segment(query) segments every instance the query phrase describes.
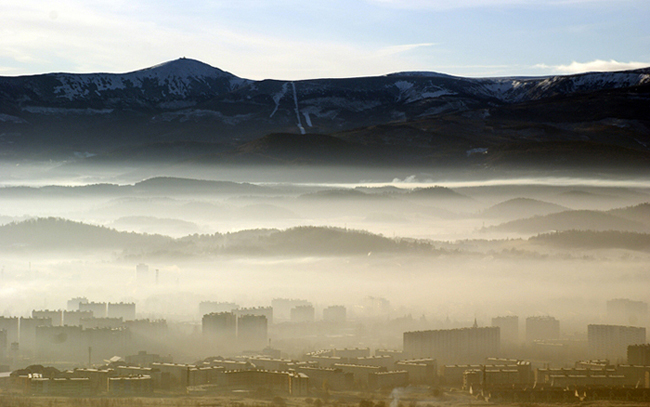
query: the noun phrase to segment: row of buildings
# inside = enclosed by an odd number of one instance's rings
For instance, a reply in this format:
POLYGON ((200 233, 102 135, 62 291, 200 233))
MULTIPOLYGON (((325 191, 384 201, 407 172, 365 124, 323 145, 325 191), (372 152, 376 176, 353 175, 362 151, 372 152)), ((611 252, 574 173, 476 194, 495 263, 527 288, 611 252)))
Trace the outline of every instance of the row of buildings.
POLYGON ((100 361, 125 352, 133 352, 142 348, 154 348, 167 338, 168 328, 165 320, 129 320, 125 321, 120 318, 82 318, 77 325, 52 325, 51 318, 30 318, 0 317, 0 359, 5 360, 67 361, 76 363, 100 361))
POLYGON ((132 302, 121 302, 117 303, 105 302, 92 302, 84 297, 77 297, 67 301, 67 311, 56 310, 54 311, 38 311, 45 313, 53 319, 53 323, 60 322, 59 325, 64 324, 71 325, 65 321, 65 312, 91 312, 94 317, 122 318, 125 320, 131 320, 136 319, 136 304, 132 302))
MULTIPOLYGON (((316 322, 316 312, 314 306, 306 300, 286 299, 273 299, 271 307, 240 307, 237 303, 227 302, 205 301, 200 302, 199 307, 199 314, 202 316, 207 314, 229 312, 237 316, 246 315, 264 315, 267 319, 267 323, 274 324, 274 317, 279 321, 285 321, 297 323, 312 322, 316 322)), ((326 322, 339 323, 344 323, 347 319, 347 308, 341 305, 326 306, 322 311, 322 320, 326 322)))
MULTIPOLYGON (((554 389, 610 389, 625 388, 629 389, 650 388, 650 344, 629 345, 627 364, 610 364, 609 360, 588 360, 576 362, 572 367, 552 368, 548 366, 534 366, 530 361, 490 357, 479 360, 481 354, 492 352, 499 348, 476 346, 479 341, 497 345, 494 336, 499 331, 497 327, 473 328, 421 332, 410 339, 415 341, 422 340, 422 334, 432 343, 442 343, 446 352, 455 353, 459 361, 463 356, 462 348, 471 353, 476 363, 448 363, 442 357, 442 363, 431 357, 414 357, 415 348, 407 348, 406 343, 404 351, 376 350, 373 355, 369 348, 325 349, 308 353, 296 360, 264 355, 272 351, 230 358, 211 357, 192 364, 174 363, 157 355, 140 352, 122 359, 118 357, 108 365, 98 369, 80 368, 55 374, 34 374, 18 371, 12 373, 12 386, 28 394, 77 394, 148 394, 157 389, 177 389, 181 391, 197 388, 221 391, 265 389, 289 395, 305 395, 324 390, 359 390, 390 389, 412 385, 424 385, 463 388, 472 391, 498 391, 502 396, 536 389, 538 394, 553 394, 554 389), (454 349, 453 340, 459 343, 454 349)), ((431 351, 421 347, 420 352, 431 351)))
POLYGON ((185 391, 195 389, 221 391, 266 389, 275 393, 290 395, 306 395, 324 391, 391 389, 413 385, 426 385, 447 388, 452 387, 470 390, 512 391, 566 389, 650 388, 650 366, 627 364, 612 365, 606 360, 577 361, 574 366, 561 368, 539 367, 533 368, 529 361, 498 358, 489 358, 477 364, 439 364, 433 358, 404 359, 404 353, 378 349, 372 356, 368 348, 356 349, 330 349, 307 353, 299 360, 274 358, 261 355, 227 359, 215 357, 191 364, 165 362, 144 352, 97 369, 80 368, 48 375, 17 371, 12 374, 12 386, 28 394, 66 394, 74 388, 77 396, 88 394, 146 394, 158 389, 185 391))
MULTIPOLYGON (((604 318, 605 325, 634 326, 644 326, 648 321, 648 304, 642 301, 636 301, 628 299, 613 299, 606 302, 606 311, 604 318)), ((560 321, 551 316, 532 316, 525 319, 525 343, 529 344, 539 340, 551 340, 560 339, 560 321)), ((521 342, 519 320, 518 316, 502 316, 493 318, 491 326, 497 326, 501 328, 501 335, 502 343, 507 344, 518 344, 521 342)))
MULTIPOLYGON (((429 357, 445 363, 449 362, 460 363, 473 363, 501 353, 502 335, 500 326, 480 327, 476 326, 469 328, 405 332, 403 338, 403 348, 406 355, 413 358, 429 357)), ((586 354, 593 358, 600 358, 614 360, 620 360, 626 358, 628 346, 646 344, 646 329, 642 327, 637 327, 613 325, 591 324, 588 328, 587 340, 584 344, 586 354)), ((559 338, 559 325, 558 321, 550 317, 527 318, 527 330, 535 339, 530 340, 533 345, 541 344, 562 345, 551 341, 559 338)))
POLYGON ((261 349, 266 346, 268 337, 268 321, 266 315, 261 314, 257 315, 251 314, 238 315, 233 312, 218 312, 204 315, 202 319, 202 332, 204 337, 214 351, 229 351, 237 347, 244 349, 261 349))

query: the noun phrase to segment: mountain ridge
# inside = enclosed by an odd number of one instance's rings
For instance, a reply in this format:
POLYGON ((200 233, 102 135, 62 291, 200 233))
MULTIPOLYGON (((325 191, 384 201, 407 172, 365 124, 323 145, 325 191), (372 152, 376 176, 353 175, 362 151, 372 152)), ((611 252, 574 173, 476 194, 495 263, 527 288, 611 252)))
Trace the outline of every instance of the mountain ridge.
POLYGON ((137 254, 170 256, 247 254, 256 256, 301 255, 360 255, 367 256, 369 252, 387 253, 416 252, 434 254, 438 253, 431 243, 411 239, 391 238, 361 230, 322 226, 302 226, 283 229, 249 229, 231 233, 195 234, 177 238, 162 235, 119 231, 115 229, 61 218, 47 217, 49 218, 35 218, 0 226, 0 252, 19 250, 25 252, 33 251, 66 250, 76 251, 106 249, 110 250, 121 249, 125 256, 137 254))
MULTIPOLYGON (((466 78, 432 72, 401 72, 369 77, 288 81, 268 79, 257 81, 242 78, 196 60, 183 58, 123 74, 102 73, 82 74, 57 73, 0 78, 0 153, 4 158, 69 159, 75 156, 102 155, 121 148, 183 142, 220 144, 234 151, 245 144, 274 133, 331 135, 369 147, 373 143, 387 150, 379 154, 371 153, 374 161, 392 163, 437 161, 444 155, 456 163, 465 152, 507 142, 560 140, 564 141, 593 139, 599 143, 621 145, 650 153, 650 122, 644 113, 650 106, 650 68, 624 71, 541 77, 466 78), (602 125, 583 121, 567 124, 567 111, 593 111, 593 105, 603 106, 600 120, 610 120, 602 125), (416 122, 429 119, 437 130, 427 130, 416 122), (362 129, 361 139, 346 138, 345 133, 362 129), (377 137, 377 128, 386 134, 370 144, 368 137, 377 137), (607 103, 611 95, 618 97, 619 104, 607 103), (423 151, 428 158, 410 159, 423 151), (596 126, 606 127, 603 133, 596 126)), ((323 157, 282 156, 281 163, 327 162, 332 156, 323 157)), ((258 154, 253 160, 270 161, 264 154, 258 154)), ((199 154, 185 151, 182 159, 199 154)), ((349 158, 332 160, 339 163, 349 158)))

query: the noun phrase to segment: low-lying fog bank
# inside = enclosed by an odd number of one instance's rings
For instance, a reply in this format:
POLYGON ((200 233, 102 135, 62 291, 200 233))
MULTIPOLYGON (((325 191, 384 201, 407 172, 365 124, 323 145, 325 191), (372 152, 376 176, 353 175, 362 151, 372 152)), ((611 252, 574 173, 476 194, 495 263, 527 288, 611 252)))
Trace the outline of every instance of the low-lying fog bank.
MULTIPOLYGON (((468 179, 464 173, 454 180, 451 173, 418 175, 377 173, 371 182, 350 172, 339 182, 317 182, 307 177, 301 182, 274 182, 243 171, 233 180, 228 172, 217 171, 196 179, 161 177, 123 182, 135 174, 107 173, 102 184, 94 183, 98 175, 64 186, 41 185, 42 180, 14 175, 0 182, 0 251, 2 255, 0 286, 0 313, 5 316, 27 316, 35 309, 64 309, 69 298, 85 297, 92 301, 136 303, 138 318, 163 319, 186 326, 190 332, 200 326, 200 301, 234 302, 243 307, 269 306, 275 298, 303 299, 314 304, 317 320, 327 306, 345 305, 350 321, 382 321, 391 325, 387 346, 398 346, 403 330, 466 326, 476 320, 479 325, 489 325, 492 317, 508 315, 528 316, 551 315, 561 320, 565 337, 584 338, 587 323, 605 322, 605 301, 616 298, 646 300, 650 282, 646 267, 650 258, 650 184, 638 178, 608 179, 547 176, 503 179, 468 179), (150 271, 146 278, 136 275, 136 265, 146 263, 150 271)), ((646 319, 637 324, 650 326, 646 319)))
POLYGON ((362 311, 355 313, 367 297, 384 298, 390 302, 390 312, 382 317, 393 318, 410 315, 436 320, 471 320, 475 317, 486 326, 493 316, 513 314, 524 315, 553 315, 564 321, 600 321, 605 311, 605 300, 615 298, 645 298, 650 281, 647 271, 648 257, 628 260, 558 259, 535 259, 449 256, 427 257, 379 254, 363 257, 309 257, 251 258, 230 256, 209 262, 187 260, 168 263, 159 261, 149 263, 150 274, 145 281, 136 277, 135 262, 95 262, 89 259, 75 260, 32 258, 31 266, 25 261, 5 261, 2 284, 2 314, 27 316, 33 309, 65 309, 66 301, 74 297, 86 297, 95 301, 118 302, 136 302, 139 315, 148 317, 199 321, 198 304, 202 300, 233 302, 245 307, 269 306, 273 298, 300 298, 313 302, 317 309, 339 304, 347 306, 352 318, 368 316, 362 311))

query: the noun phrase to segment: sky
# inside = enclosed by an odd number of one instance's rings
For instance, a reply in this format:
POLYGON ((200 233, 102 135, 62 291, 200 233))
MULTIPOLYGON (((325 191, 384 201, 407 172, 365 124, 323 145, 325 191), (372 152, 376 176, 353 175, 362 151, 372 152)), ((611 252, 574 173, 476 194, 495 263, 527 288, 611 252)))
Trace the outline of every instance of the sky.
POLYGON ((403 71, 432 71, 469 77, 506 76, 534 76, 630 69, 650 66, 650 0, 261 0, 205 0, 183 1, 157 0, 0 0, 0 76, 13 76, 54 72, 129 72, 183 57, 196 59, 244 78, 297 80, 330 77, 371 76, 403 71))

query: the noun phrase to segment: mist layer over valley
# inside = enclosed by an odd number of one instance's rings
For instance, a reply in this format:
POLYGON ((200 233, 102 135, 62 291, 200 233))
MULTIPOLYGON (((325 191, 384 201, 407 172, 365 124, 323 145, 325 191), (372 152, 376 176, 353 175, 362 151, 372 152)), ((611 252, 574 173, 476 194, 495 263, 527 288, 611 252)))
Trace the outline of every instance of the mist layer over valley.
POLYGON ((139 318, 164 319, 181 331, 200 328, 200 301, 232 302, 244 307, 266 307, 276 298, 302 299, 313 303, 317 317, 329 306, 345 305, 350 322, 381 324, 383 335, 341 335, 326 331, 303 342, 278 330, 275 343, 291 354, 311 346, 370 346, 374 348, 400 348, 404 330, 469 326, 475 318, 481 326, 497 315, 552 315, 561 320, 564 336, 584 339, 587 324, 606 320, 605 300, 616 298, 644 299, 650 283, 647 267, 650 256, 650 185, 635 179, 538 178, 490 180, 446 177, 438 180, 417 176, 350 183, 294 182, 242 182, 157 176, 132 183, 110 182, 106 183, 47 186, 17 186, 14 178, 0 190, 1 207, 0 248, 2 255, 2 313, 6 316, 26 316, 34 309, 62 309, 70 298, 85 297, 93 301, 136 302, 139 318), (150 272, 144 277, 135 273, 137 264, 146 264, 150 272))

